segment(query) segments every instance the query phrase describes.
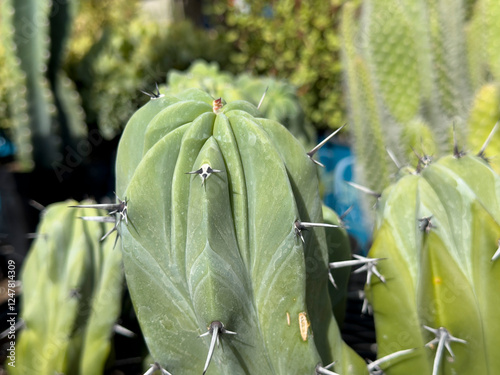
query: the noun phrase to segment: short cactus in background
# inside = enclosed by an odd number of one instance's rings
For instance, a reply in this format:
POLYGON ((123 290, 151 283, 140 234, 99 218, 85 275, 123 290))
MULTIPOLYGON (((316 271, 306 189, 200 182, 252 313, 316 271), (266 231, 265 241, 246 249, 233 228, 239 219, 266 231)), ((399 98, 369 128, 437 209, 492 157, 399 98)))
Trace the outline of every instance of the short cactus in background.
POLYGON ((157 369, 162 368, 172 374, 334 374, 328 365, 335 360, 335 371, 345 374, 367 374, 365 363, 342 342, 332 310, 328 288, 328 250, 319 195, 316 166, 300 143, 280 123, 259 117, 258 109, 248 102, 236 101, 226 104, 197 89, 191 89, 178 94, 156 95, 130 119, 119 144, 116 167, 118 196, 127 197, 128 225, 122 220, 119 225, 125 272, 129 289, 145 339, 157 369), (214 347, 218 342, 225 349, 214 347))
POLYGON ((500 231, 500 178, 481 157, 464 154, 455 145, 455 154, 424 166, 420 173, 413 171, 385 190, 378 201, 375 234, 369 257, 379 259, 378 270, 385 280, 373 280, 364 289, 374 311, 379 358, 394 353, 402 354, 380 367, 388 375, 416 373, 423 374, 494 374, 500 367, 500 357, 495 354, 500 343, 500 323, 498 316, 500 301, 498 290, 500 279, 500 264, 498 260, 500 231))
POLYGON ((21 276, 22 288, 22 303, 20 316, 25 324, 16 344, 16 366, 10 369, 9 373, 22 375, 31 373, 52 375, 56 373, 67 374, 99 374, 104 372, 105 364, 111 349, 111 338, 115 324, 120 312, 123 289, 123 276, 120 251, 113 248, 113 240, 109 239, 100 243, 100 239, 109 229, 103 223, 83 221, 80 217, 96 216, 101 211, 86 208, 70 209, 76 202, 69 201, 53 204, 46 208, 37 233, 37 237, 24 264, 21 276))
POLYGON ((189 88, 198 88, 208 92, 215 98, 221 97, 228 102, 239 100, 245 100, 257 106, 264 117, 282 123, 306 148, 314 146, 316 132, 314 127, 306 121, 304 112, 301 106, 295 87, 286 81, 270 77, 254 76, 244 73, 235 76, 229 72, 221 71, 216 62, 208 63, 202 60, 196 60, 187 71, 183 72, 173 70, 169 72, 167 79, 167 86, 160 91, 173 95, 189 88))
MULTIPOLYGON (((380 191, 389 185, 392 175, 396 170, 386 152, 388 148, 402 165, 413 163, 416 157, 414 151, 439 157, 451 152, 452 126, 456 128, 457 137, 464 143, 477 147, 477 137, 482 140, 499 118, 498 84, 500 83, 498 49, 490 48, 500 44, 497 22, 492 21, 492 15, 500 13, 500 2, 487 0, 477 0, 468 18, 464 1, 430 1, 419 0, 404 4, 397 0, 364 0, 358 8, 355 2, 346 3, 343 9, 342 24, 343 56, 349 116, 357 162, 358 181, 370 188, 380 191)), ((490 156, 500 153, 498 133, 489 150, 490 156)), ((499 173, 500 165, 493 159, 492 166, 499 173)))

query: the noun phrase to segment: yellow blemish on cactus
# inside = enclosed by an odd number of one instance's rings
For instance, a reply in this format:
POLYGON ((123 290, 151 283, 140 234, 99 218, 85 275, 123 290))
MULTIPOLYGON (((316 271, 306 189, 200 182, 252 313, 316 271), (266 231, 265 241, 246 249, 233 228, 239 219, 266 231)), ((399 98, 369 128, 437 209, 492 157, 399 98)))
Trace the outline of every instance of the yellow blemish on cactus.
POLYGON ((286 312, 287 321, 287 325, 290 326, 291 322, 290 316, 289 312, 286 312))
POLYGON ((303 340, 303 341, 307 341, 308 333, 309 328, 310 324, 307 318, 307 316, 305 312, 301 312, 300 314, 299 312, 299 321, 300 333, 303 340))
POLYGON ((442 279, 440 277, 436 276, 437 277, 434 277, 433 281, 434 285, 440 285, 442 283, 442 279))

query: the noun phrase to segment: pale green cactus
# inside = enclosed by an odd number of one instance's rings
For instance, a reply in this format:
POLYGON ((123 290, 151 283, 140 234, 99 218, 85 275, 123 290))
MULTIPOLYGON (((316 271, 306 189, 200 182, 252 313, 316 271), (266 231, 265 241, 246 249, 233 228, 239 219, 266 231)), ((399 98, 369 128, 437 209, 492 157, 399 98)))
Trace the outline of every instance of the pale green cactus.
POLYGON ((329 363, 335 361, 335 370, 343 374, 367 374, 365 363, 342 342, 332 310, 328 287, 329 258, 315 164, 299 142, 278 122, 258 117, 257 107, 239 100, 225 105, 204 92, 192 89, 175 95, 156 95, 130 119, 122 137, 117 154, 117 194, 127 198, 128 225, 123 219, 118 225, 128 286, 147 345, 156 364, 149 371, 160 368, 173 374, 331 374, 329 363), (214 347, 219 340, 225 349, 214 347))
POLYGON ((497 316, 500 303, 497 286, 500 281, 500 266, 498 262, 500 227, 500 178, 482 158, 457 152, 452 156, 444 157, 422 169, 420 173, 410 173, 385 190, 377 204, 377 218, 373 244, 368 257, 378 260, 378 269, 384 280, 373 280, 364 290, 374 310, 377 338, 379 358, 395 353, 390 363, 381 364, 378 369, 389 375, 414 373, 425 374, 493 374, 500 366, 500 358, 493 354, 500 343, 500 323, 497 316))
POLYGON ((20 315, 25 326, 20 333, 16 345, 16 366, 9 369, 9 373, 22 375, 31 373, 52 375, 56 373, 69 374, 99 374, 104 372, 105 365, 111 350, 111 337, 121 309, 121 299, 124 285, 120 251, 113 248, 113 240, 99 241, 106 232, 105 223, 82 221, 81 216, 85 217, 99 215, 99 210, 85 208, 71 209, 67 205, 75 205, 74 200, 51 205, 45 210, 37 232, 37 237, 24 264, 21 275, 23 295, 20 315))

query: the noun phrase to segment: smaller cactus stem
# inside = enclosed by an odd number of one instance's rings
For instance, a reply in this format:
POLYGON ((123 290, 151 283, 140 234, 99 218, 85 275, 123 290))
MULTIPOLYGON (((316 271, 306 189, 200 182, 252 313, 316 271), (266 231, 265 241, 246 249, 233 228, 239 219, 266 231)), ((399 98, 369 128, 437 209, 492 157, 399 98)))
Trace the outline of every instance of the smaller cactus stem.
POLYGON ((205 375, 209 366, 215 347, 216 342, 219 347, 219 336, 226 334, 236 335, 238 333, 230 331, 225 328, 223 323, 219 321, 213 321, 210 325, 207 332, 197 337, 203 337, 208 335, 212 335, 211 341, 209 350, 202 375, 205 375))
POLYGON ((318 375, 320 374, 325 375, 340 375, 328 369, 332 368, 335 363, 336 362, 333 362, 328 365, 323 367, 319 364, 316 367, 316 374, 318 375))
POLYGON ((294 223, 294 230, 296 235, 300 237, 303 243, 305 243, 304 237, 303 236, 302 231, 306 230, 311 227, 318 227, 333 228, 337 228, 341 226, 339 225, 330 224, 324 223, 319 223, 301 222, 300 220, 296 220, 294 223))
POLYGON ((369 285, 371 284, 371 276, 374 274, 379 278, 381 282, 385 283, 386 281, 384 277, 380 273, 377 268, 377 264, 379 260, 384 260, 386 258, 369 258, 365 257, 355 254, 352 255, 357 259, 352 260, 329 263, 329 268, 333 269, 352 266, 363 265, 352 273, 359 273, 367 270, 367 279, 366 284, 369 285))
POLYGON ((210 165, 208 164, 203 164, 198 170, 189 172, 186 172, 186 174, 199 174, 202 180, 202 186, 203 186, 206 180, 210 177, 212 173, 218 173, 222 172, 222 170, 212 169, 210 165))
POLYGON ((223 103, 222 98, 217 98, 219 99, 214 100, 212 105, 213 109, 213 112, 216 114, 218 114, 222 108, 223 107, 223 103))
POLYGON ((366 194, 373 196, 378 200, 381 196, 383 194, 379 193, 378 193, 366 187, 350 181, 345 181, 347 184, 360 191, 366 194))
POLYGON ((261 109, 260 108, 265 98, 269 88, 269 86, 267 86, 258 104, 257 109, 261 109))
POLYGON ((433 215, 421 218, 418 219, 419 223, 419 229, 427 234, 431 233, 429 232, 434 228, 438 228, 431 222, 432 216, 433 215))
POLYGON ((424 325, 423 327, 430 332, 436 335, 434 339, 433 339, 424 346, 432 348, 437 344, 436 354, 435 356, 432 375, 438 375, 440 365, 443 355, 445 347, 453 359, 456 358, 451 348, 450 343, 453 342, 457 342, 465 344, 467 343, 465 340, 455 337, 450 334, 446 328, 442 327, 436 329, 424 325))
POLYGON ((149 92, 147 91, 140 90, 142 93, 150 97, 151 100, 157 99, 162 97, 165 95, 161 94, 160 93, 159 88, 157 83, 155 83, 156 87, 156 91, 149 92))
POLYGON ((113 327, 113 329, 114 333, 115 333, 128 338, 133 338, 137 336, 134 332, 126 328, 121 325, 117 324, 116 323, 113 327))
POLYGON ((496 259, 500 258, 500 241, 499 239, 497 243, 498 247, 496 251, 491 260, 492 262, 498 260, 496 259))
POLYGON ((492 130, 488 136, 480 150, 477 155, 477 156, 482 158, 486 160, 484 153, 487 147, 491 141, 499 126, 499 121, 497 121, 492 130))
POLYGON ((410 348, 412 349, 407 349, 398 351, 385 356, 376 360, 377 361, 370 362, 367 366, 368 370, 370 374, 378 374, 383 373, 383 371, 380 367, 380 365, 386 362, 407 355, 417 349, 414 348, 410 348))
POLYGON ((154 364, 151 364, 151 366, 144 375, 153 375, 156 371, 160 370, 163 375, 173 375, 170 373, 162 367, 159 363, 155 362, 154 364))
POLYGON ((348 124, 344 124, 327 137, 321 142, 311 150, 307 152, 307 156, 316 164, 322 167, 324 167, 324 165, 313 158, 314 154, 320 149, 331 139, 347 125, 348 124))

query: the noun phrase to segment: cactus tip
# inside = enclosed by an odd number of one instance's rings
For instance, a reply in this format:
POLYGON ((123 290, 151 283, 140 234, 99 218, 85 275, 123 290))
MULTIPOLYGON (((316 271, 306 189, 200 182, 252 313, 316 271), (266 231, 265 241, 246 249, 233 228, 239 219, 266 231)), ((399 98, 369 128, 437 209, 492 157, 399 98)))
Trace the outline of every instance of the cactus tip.
POLYGON ((223 100, 222 98, 217 98, 219 99, 215 99, 212 104, 213 112, 217 114, 218 113, 219 113, 223 106, 224 105, 223 100))

